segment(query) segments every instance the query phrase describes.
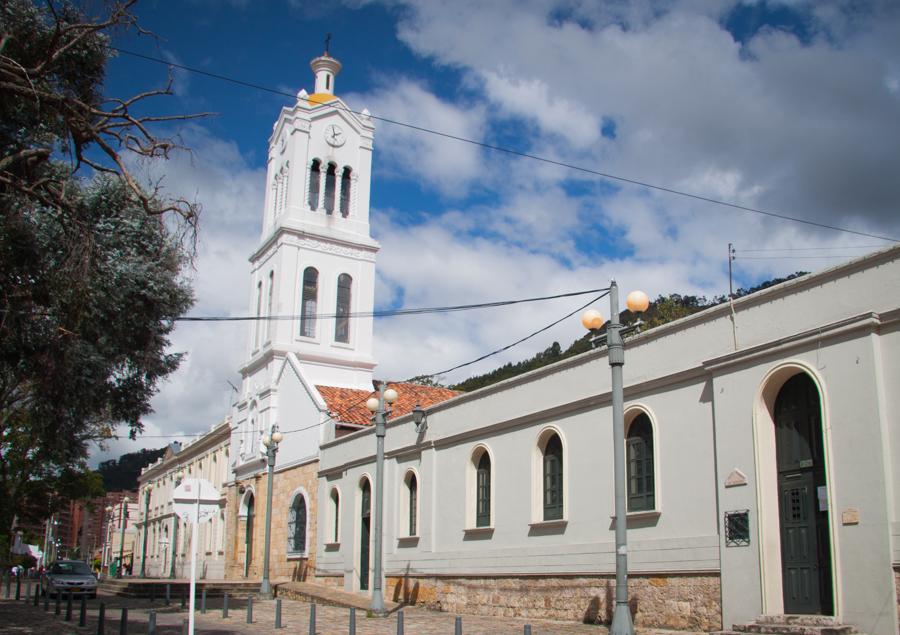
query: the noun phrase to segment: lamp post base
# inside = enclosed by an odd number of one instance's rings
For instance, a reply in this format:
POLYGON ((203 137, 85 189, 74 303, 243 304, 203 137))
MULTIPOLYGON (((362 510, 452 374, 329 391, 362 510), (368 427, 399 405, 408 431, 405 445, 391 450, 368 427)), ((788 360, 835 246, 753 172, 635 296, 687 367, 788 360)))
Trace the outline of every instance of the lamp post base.
POLYGON ((270 583, 269 579, 264 579, 261 584, 257 597, 262 600, 270 600, 274 599, 274 592, 270 583))
POLYGON ((630 609, 627 603, 618 603, 617 601, 615 608, 611 625, 610 624, 609 635, 635 635, 634 627, 630 609))

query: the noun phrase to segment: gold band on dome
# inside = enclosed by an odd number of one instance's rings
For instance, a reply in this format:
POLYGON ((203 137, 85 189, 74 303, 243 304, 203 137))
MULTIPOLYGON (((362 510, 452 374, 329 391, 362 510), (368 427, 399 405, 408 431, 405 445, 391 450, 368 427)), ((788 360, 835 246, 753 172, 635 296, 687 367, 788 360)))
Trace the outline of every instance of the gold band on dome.
POLYGON ((323 104, 336 99, 335 95, 327 93, 313 93, 306 98, 309 103, 316 104, 323 104))

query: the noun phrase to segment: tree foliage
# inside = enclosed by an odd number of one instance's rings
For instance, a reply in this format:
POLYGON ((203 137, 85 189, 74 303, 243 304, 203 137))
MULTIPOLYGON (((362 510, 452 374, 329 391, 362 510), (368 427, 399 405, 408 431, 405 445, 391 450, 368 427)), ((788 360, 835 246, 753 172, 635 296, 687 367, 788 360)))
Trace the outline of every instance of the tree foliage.
POLYGON ((94 488, 91 480, 76 480, 75 475, 84 474, 88 443, 109 438, 117 424, 124 423, 134 437, 140 430, 159 382, 177 368, 181 355, 167 351, 174 320, 190 308, 193 293, 182 274, 189 260, 181 238, 197 219, 194 205, 159 198, 156 192, 143 190, 127 168, 123 152, 162 158, 174 144, 154 138, 147 127, 158 117, 135 118, 130 111, 136 102, 158 91, 123 100, 103 98, 102 82, 109 53, 106 32, 114 26, 135 27, 129 2, 111 4, 108 16, 91 23, 68 3, 8 0, 0 4, 0 266, 0 494, 0 535, 10 529, 13 516, 27 514, 94 488))
MULTIPOLYGON (((490 372, 474 376, 450 387, 455 390, 470 391, 502 381, 590 350, 590 334, 585 334, 563 351, 557 341, 545 350, 528 359, 514 364, 508 363, 490 372)), ((723 295, 708 299, 704 296, 684 295, 674 293, 657 297, 640 317, 644 324, 642 328, 649 329, 674 321, 727 301, 728 297, 723 295)), ((801 271, 782 278, 777 278, 766 281, 747 289, 741 288, 734 294, 735 298, 742 297, 806 274, 801 271)), ((625 309, 620 316, 620 322, 625 325, 633 324, 638 316, 625 309)))
POLYGON ((103 487, 108 491, 133 491, 138 489, 138 479, 142 469, 151 464, 164 455, 167 447, 154 450, 142 449, 136 452, 126 453, 118 458, 101 462, 98 467, 97 472, 102 481, 103 487))

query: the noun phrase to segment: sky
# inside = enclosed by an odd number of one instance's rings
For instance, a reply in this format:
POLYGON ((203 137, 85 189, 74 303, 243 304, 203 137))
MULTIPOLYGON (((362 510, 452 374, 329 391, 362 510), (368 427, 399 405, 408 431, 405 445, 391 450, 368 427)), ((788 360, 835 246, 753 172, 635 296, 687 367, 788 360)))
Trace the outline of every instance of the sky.
MULTIPOLYGON (((120 97, 164 86, 171 72, 175 95, 150 100, 147 111, 160 114, 211 112, 211 116, 156 131, 174 135, 189 149, 160 164, 140 167, 172 196, 185 196, 202 204, 198 250, 190 275, 197 299, 190 315, 237 316, 250 314, 249 256, 260 240, 268 136, 279 112, 301 88, 314 92, 309 61, 323 52, 325 33, 332 33, 330 53, 344 64, 334 88, 352 109, 477 142, 467 143, 376 120, 371 213, 372 233, 382 246, 377 259, 376 308, 415 308, 523 298, 605 287, 615 278, 624 293, 721 295, 728 292, 728 244, 734 243, 734 288, 799 271, 817 271, 892 244, 900 235, 900 3, 885 1, 577 0, 370 0, 315 2, 300 0, 144 0, 135 9, 141 26, 157 37, 119 31, 111 43, 118 48, 270 89, 262 91, 121 53, 109 63, 105 92, 120 97), (673 194, 668 189, 852 231, 842 232, 673 194)), ((210 429, 228 414, 246 347, 246 323, 180 323, 172 337, 172 350, 187 353, 181 368, 160 386, 140 439, 114 441, 92 453, 92 463, 145 447, 156 448, 210 429)), ((377 319, 375 325, 376 378, 395 380, 441 371, 505 346, 575 311, 588 300, 576 298, 450 314, 377 319)), ((577 314, 516 348, 437 379, 447 384, 530 356, 558 341, 564 348, 583 333, 577 314)))

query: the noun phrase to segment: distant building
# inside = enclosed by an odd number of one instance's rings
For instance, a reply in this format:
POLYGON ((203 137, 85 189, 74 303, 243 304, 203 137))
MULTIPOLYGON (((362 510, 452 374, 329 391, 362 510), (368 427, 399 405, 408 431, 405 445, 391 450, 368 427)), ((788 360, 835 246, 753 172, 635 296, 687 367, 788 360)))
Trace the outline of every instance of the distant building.
POLYGON ((230 421, 226 419, 213 427, 203 436, 183 445, 176 443, 168 447, 163 457, 144 469, 139 477, 139 495, 134 499, 137 510, 136 523, 134 576, 142 572, 148 577, 164 577, 185 578, 190 576, 192 526, 174 514, 173 493, 181 479, 198 478, 207 480, 222 493, 221 508, 211 519, 201 524, 199 530, 197 578, 222 579, 225 568, 224 540, 225 526, 225 484, 229 479, 229 455, 230 421))

